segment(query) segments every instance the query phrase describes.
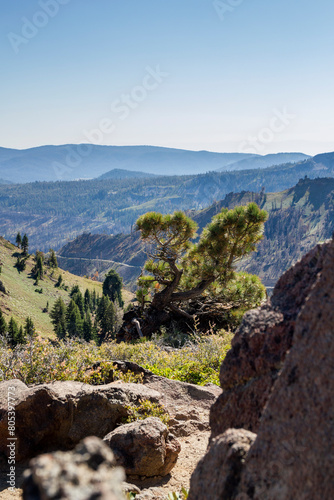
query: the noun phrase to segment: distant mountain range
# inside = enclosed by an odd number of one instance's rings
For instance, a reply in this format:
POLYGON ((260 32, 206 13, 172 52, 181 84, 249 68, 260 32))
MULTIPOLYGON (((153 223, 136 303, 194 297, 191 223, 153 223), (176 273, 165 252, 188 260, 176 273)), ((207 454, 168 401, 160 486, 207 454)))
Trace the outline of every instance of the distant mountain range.
MULTIPOLYGON (((254 201, 269 213, 269 218, 265 225, 264 239, 259 243, 257 251, 241 262, 240 268, 260 276, 266 286, 273 286, 281 274, 318 243, 331 237, 334 227, 334 178, 326 178, 310 179, 306 178, 300 180, 296 186, 279 193, 257 193, 246 191, 239 193, 231 193, 222 200, 201 211, 191 213, 191 217, 198 223, 200 232, 223 207, 230 208, 254 201)), ((138 231, 130 234, 113 236, 94 234, 82 234, 59 250, 59 260, 63 268, 75 274, 93 274, 97 269, 102 275, 111 267, 122 275, 126 284, 131 287, 140 273, 147 256, 138 231)))
POLYGON ((135 178, 152 177, 156 175, 154 174, 150 174, 143 172, 137 171, 133 171, 121 169, 113 169, 103 174, 97 178, 98 180, 109 179, 116 179, 135 178))
MULTIPOLYGON (((236 162, 231 165, 229 170, 241 170, 256 169, 272 167, 272 166, 289 163, 296 163, 310 158, 309 156, 302 153, 278 153, 276 154, 271 154, 243 159, 236 162)), ((225 171, 224 166, 217 171, 225 171)))
POLYGON ((0 178, 16 183, 26 183, 38 181, 55 181, 99 178, 108 172, 122 171, 122 178, 133 177, 132 171, 158 175, 193 175, 217 170, 224 171, 247 169, 264 168, 282 163, 301 161, 309 157, 301 153, 282 153, 264 156, 241 153, 219 153, 204 151, 191 151, 178 149, 148 146, 103 146, 87 144, 76 145, 71 144, 56 146, 44 146, 21 150, 14 149, 0 148, 0 178))
POLYGON ((237 193, 242 191, 263 192, 278 192, 293 187, 302 178, 334 177, 334 153, 327 153, 293 164, 289 163, 262 169, 239 170, 224 172, 214 172, 190 176, 160 176, 63 182, 39 182, 0 186, 0 234, 13 241, 18 231, 28 234, 31 248, 45 251, 52 247, 56 250, 83 232, 114 234, 129 232, 139 215, 154 210, 164 213, 170 213, 177 209, 184 210, 201 210, 232 192, 237 193))

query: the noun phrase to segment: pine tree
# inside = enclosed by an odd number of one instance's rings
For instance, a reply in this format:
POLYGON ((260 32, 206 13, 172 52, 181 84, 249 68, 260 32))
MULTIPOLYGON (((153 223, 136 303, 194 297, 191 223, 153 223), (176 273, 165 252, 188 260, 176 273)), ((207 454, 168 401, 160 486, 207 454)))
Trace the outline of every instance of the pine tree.
POLYGON ((8 339, 11 346, 14 347, 17 345, 17 341, 19 333, 19 329, 17 324, 13 317, 11 317, 8 326, 8 339))
POLYGON ((0 308, 0 335, 3 336, 6 334, 7 330, 7 325, 5 319, 1 310, 0 308))
POLYGON ((86 315, 83 324, 83 337, 85 341, 89 342, 92 340, 93 328, 93 327, 90 314, 87 310, 86 315))
POLYGON ((15 340, 16 340, 16 345, 18 344, 22 344, 26 343, 26 336, 24 331, 22 327, 23 326, 20 326, 18 332, 18 333, 15 340))
POLYGON ((80 291, 78 291, 72 295, 72 298, 77 305, 80 311, 81 316, 82 320, 84 318, 85 308, 84 303, 84 299, 80 291))
POLYGON ((103 285, 103 294, 108 296, 113 303, 117 301, 121 308, 125 305, 122 297, 122 286, 123 284, 122 279, 117 272, 111 269, 106 276, 103 285))
POLYGON ((21 248, 23 250, 23 254, 26 255, 28 254, 28 250, 29 246, 28 238, 26 234, 25 233, 22 239, 21 248))
POLYGON ((35 328, 32 319, 29 317, 27 317, 26 320, 24 330, 25 337, 26 336, 30 337, 29 336, 33 337, 35 334, 35 328))
POLYGON ((84 301, 85 311, 91 311, 92 309, 92 300, 91 295, 89 289, 86 289, 85 292, 84 297, 84 301))
POLYGON ((66 307, 62 299, 59 297, 55 303, 50 313, 50 315, 51 321, 54 327, 54 330, 58 338, 58 334, 60 331, 63 339, 66 335, 66 307))
POLYGON ((16 237, 16 241, 15 239, 17 247, 20 248, 21 244, 22 244, 22 240, 20 232, 18 232, 16 237))
POLYGON ((44 256, 42 252, 36 251, 35 260, 36 262, 32 272, 33 272, 33 276, 35 277, 37 284, 39 279, 43 279, 44 270, 43 268, 44 256))
POLYGON ((78 337, 78 338, 82 337, 83 322, 81 316, 79 308, 73 299, 72 299, 69 304, 66 311, 66 321, 67 331, 70 338, 78 337))
POLYGON ((52 268, 56 269, 58 268, 58 264, 55 252, 51 247, 49 251, 50 252, 49 261, 49 266, 52 268))
POLYGON ((62 283, 63 279, 62 280, 62 276, 63 275, 59 274, 57 282, 55 286, 56 287, 60 287, 62 283))

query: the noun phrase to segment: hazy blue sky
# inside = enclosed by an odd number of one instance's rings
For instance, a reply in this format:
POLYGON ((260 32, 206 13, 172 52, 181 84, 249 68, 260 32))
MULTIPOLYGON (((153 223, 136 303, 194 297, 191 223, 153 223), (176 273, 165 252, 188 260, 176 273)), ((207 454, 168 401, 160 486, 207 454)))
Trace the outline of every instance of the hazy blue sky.
POLYGON ((334 1, 327 0, 142 0, 0 0, 0 55, 1 61, 0 146, 21 148, 39 145, 90 142, 119 145, 146 144, 199 150, 268 152, 301 151, 311 154, 334 149, 334 29, 334 1))

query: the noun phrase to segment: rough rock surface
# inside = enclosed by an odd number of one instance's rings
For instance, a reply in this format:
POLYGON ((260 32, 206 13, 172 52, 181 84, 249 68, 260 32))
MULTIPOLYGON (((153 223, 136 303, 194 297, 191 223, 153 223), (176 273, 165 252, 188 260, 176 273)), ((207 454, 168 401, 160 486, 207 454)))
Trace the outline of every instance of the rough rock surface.
POLYGON ((123 417, 127 417, 128 413, 126 405, 139 403, 141 399, 148 399, 153 402, 157 402, 162 397, 158 392, 139 384, 111 384, 99 386, 93 386, 77 382, 58 382, 40 385, 29 388, 20 381, 1 382, 0 387, 0 453, 8 455, 7 440, 8 436, 7 415, 8 411, 7 390, 11 385, 15 386, 15 411, 17 424, 15 434, 17 439, 16 444, 16 457, 18 461, 35 456, 44 451, 73 448, 80 440, 90 435, 94 435, 102 438, 109 432, 113 430, 123 417))
POLYGON ((316 247, 299 262, 282 276, 275 287, 272 298, 261 307, 245 314, 241 325, 232 342, 232 347, 221 366, 220 381, 223 392, 211 409, 210 421, 212 432, 212 438, 222 433, 229 428, 244 428, 257 433, 262 413, 278 374, 283 365, 287 353, 294 341, 295 324, 297 317, 307 298, 318 274, 323 268, 324 259, 333 243, 328 243, 316 247))
POLYGON ((250 432, 243 429, 230 429, 222 435, 213 440, 209 449, 205 456, 199 462, 191 478, 189 500, 201 500, 206 497, 211 500, 232 499, 240 480, 242 470, 245 459, 250 447, 256 438, 256 434, 250 432))
POLYGON ((116 458, 117 464, 122 465, 125 469, 126 473, 130 475, 143 476, 149 477, 156 476, 165 476, 171 471, 175 464, 181 449, 180 445, 176 438, 168 432, 167 426, 161 422, 158 418, 151 417, 144 420, 140 420, 129 424, 123 425, 113 431, 106 436, 104 440, 112 450, 116 458))
MULTIPOLYGON (((212 440, 211 447, 193 475, 189 498, 218 498, 207 493, 212 477, 221 476, 215 488, 224 488, 226 483, 233 484, 233 489, 219 498, 241 500, 318 500, 334 498, 334 285, 334 241, 313 250, 281 278, 272 303, 280 303, 285 315, 279 326, 283 332, 293 332, 292 346, 285 355, 282 369, 277 373, 260 420, 256 439, 250 447, 242 468, 226 469, 226 462, 232 450, 219 445, 229 432, 212 440)), ((244 368, 244 373, 258 373, 261 381, 262 367, 270 367, 271 344, 273 331, 277 332, 276 326, 271 323, 269 314, 269 325, 267 329, 253 331, 250 321, 248 335, 244 340, 239 336, 240 367, 244 368), (250 343, 261 349, 248 352, 259 352, 261 356, 247 362, 244 356, 250 343)), ((252 317, 256 326, 264 308, 260 308, 252 317)), ((258 403, 257 398, 263 396, 254 392, 254 408, 258 403)), ((236 342, 233 360, 237 366, 236 342)), ((239 403, 236 395, 233 404, 239 403)), ((222 371, 224 379, 225 365, 222 371)))
POLYGON ((75 450, 68 452, 57 452, 40 456, 30 461, 29 468, 25 473, 25 478, 23 486, 23 500, 29 500, 124 500, 125 498, 122 492, 122 482, 124 478, 124 471, 119 467, 115 467, 114 457, 110 449, 99 439, 95 437, 88 437, 76 446, 75 450))
POLYGON ((296 322, 293 347, 288 354, 282 371, 279 376, 262 417, 257 438, 248 455, 242 477, 242 486, 238 500, 254 499, 297 500, 315 500, 334 498, 334 332, 334 243, 324 246, 321 253, 322 259, 322 270, 315 283, 296 322))

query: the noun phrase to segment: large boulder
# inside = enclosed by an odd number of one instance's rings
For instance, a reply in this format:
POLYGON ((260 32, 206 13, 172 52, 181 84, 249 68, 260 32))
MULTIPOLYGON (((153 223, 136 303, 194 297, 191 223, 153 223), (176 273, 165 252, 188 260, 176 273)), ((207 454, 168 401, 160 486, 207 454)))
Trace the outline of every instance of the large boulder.
POLYGON ((99 439, 95 437, 88 437, 76 446, 75 450, 68 452, 56 452, 39 456, 30 461, 29 468, 25 473, 25 477, 23 485, 23 500, 124 500, 125 498, 122 492, 122 482, 125 478, 123 469, 117 467, 111 450, 99 439))
POLYGON ((229 500, 233 498, 239 483, 244 462, 248 452, 257 435, 243 429, 230 429, 222 435, 213 440, 209 449, 205 456, 199 462, 191 478, 188 500, 201 500, 205 498, 212 500, 229 500))
POLYGON ((334 244, 322 247, 322 269, 318 276, 296 321, 294 339, 294 344, 287 357, 262 417, 256 441, 249 451, 242 478, 239 500, 276 498, 274 500, 317 500, 334 498, 334 264, 334 244))
POLYGON ((77 382, 58 382, 40 385, 29 388, 21 382, 15 380, 0 383, 0 453, 7 456, 10 451, 7 445, 9 436, 8 431, 8 392, 10 387, 14 387, 14 398, 11 403, 15 412, 16 425, 15 432, 15 453, 18 461, 35 456, 39 453, 54 449, 71 449, 82 439, 90 435, 94 435, 102 438, 116 427, 128 414, 127 405, 140 404, 140 400, 147 399, 153 402, 158 402, 161 396, 158 392, 138 384, 119 384, 115 383, 99 386, 93 386, 77 382))
MULTIPOLYGON (((283 331, 293 333, 291 349, 281 359, 282 369, 276 373, 269 392, 266 388, 267 400, 258 417, 259 421, 256 425, 258 430, 256 439, 242 459, 245 463, 235 468, 225 468, 231 453, 231 447, 224 445, 229 431, 211 441, 211 447, 194 474, 188 498, 218 498, 207 494, 209 481, 219 476, 216 488, 225 493, 219 498, 241 500, 316 500, 334 498, 334 285, 334 241, 316 248, 305 257, 280 280, 276 292, 276 297, 286 314, 280 325, 283 331), (228 494, 224 489, 227 484, 234 485, 228 494)), ((259 379, 263 378, 261 369, 270 355, 271 336, 276 327, 269 321, 268 329, 252 331, 251 323, 249 327, 249 337, 239 344, 240 366, 245 368, 245 373, 259 373, 259 379), (248 344, 261 347, 250 351, 262 354, 247 362, 244 356, 248 344)), ((251 408, 260 408, 257 398, 263 401, 263 394, 254 392, 255 401, 251 408)), ((229 401, 237 404, 238 396, 229 401)), ((236 367, 237 353, 235 349, 234 358, 236 367)), ((254 315, 254 321, 258 321, 259 315, 254 315)), ((226 423, 227 410, 222 424, 226 423)), ((254 383, 251 377, 249 384, 254 383)), ((226 365, 222 371, 224 375, 226 365)))
POLYGON ((171 471, 177 460, 178 455, 181 450, 181 446, 175 437, 169 433, 167 427, 158 418, 150 417, 149 418, 120 426, 105 437, 104 440, 112 450, 116 458, 118 464, 123 466, 127 474, 132 475, 151 477, 154 476, 165 476, 171 471))
POLYGON ((211 409, 210 420, 212 433, 211 438, 221 434, 229 428, 243 428, 257 433, 261 416, 279 372, 283 365, 287 352, 294 343, 295 323, 298 315, 316 281, 319 272, 323 269, 324 259, 334 244, 328 243, 316 247, 299 262, 281 277, 275 288, 271 299, 261 307, 245 314, 241 325, 232 342, 232 347, 221 366, 220 375, 220 382, 223 392, 211 409))

